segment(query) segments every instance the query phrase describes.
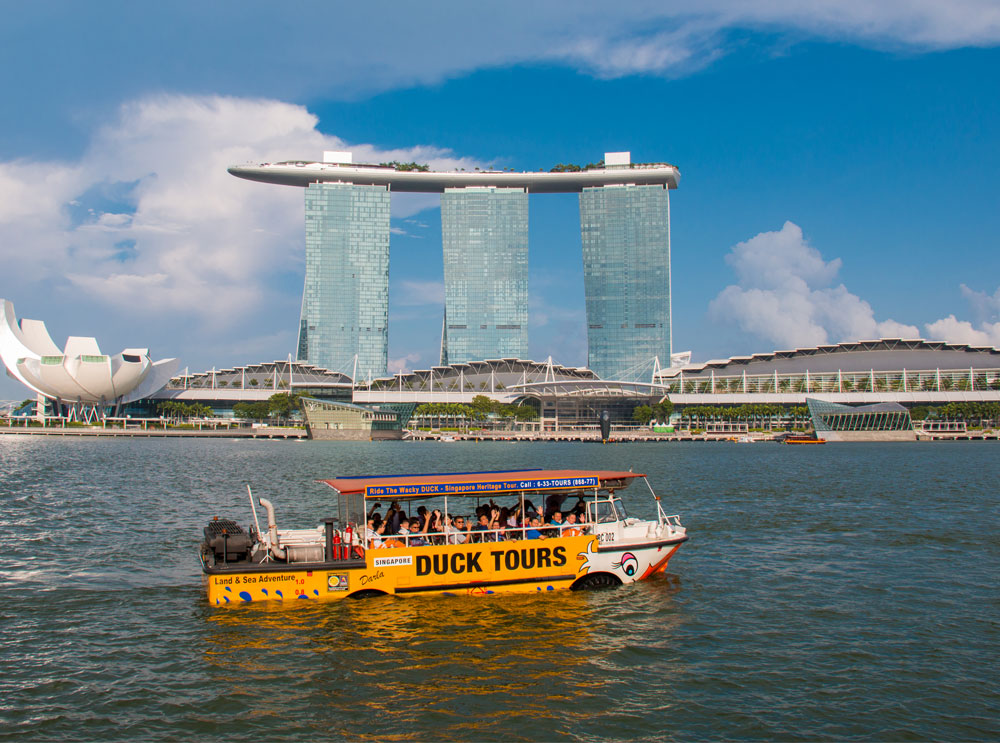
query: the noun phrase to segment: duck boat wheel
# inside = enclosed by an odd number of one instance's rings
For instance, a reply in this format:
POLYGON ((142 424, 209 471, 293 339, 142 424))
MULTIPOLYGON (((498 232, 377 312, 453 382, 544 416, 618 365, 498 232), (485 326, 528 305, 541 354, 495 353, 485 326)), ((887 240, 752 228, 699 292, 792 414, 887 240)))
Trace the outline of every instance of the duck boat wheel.
POLYGON ((657 509, 654 521, 630 517, 618 493, 645 475, 630 472, 540 469, 492 472, 350 477, 320 480, 336 492, 337 514, 311 529, 278 529, 274 505, 262 497, 259 502, 266 514, 266 528, 261 528, 254 507, 254 524, 245 530, 235 520, 215 518, 205 526, 201 557, 208 600, 214 605, 262 601, 325 600, 379 595, 458 594, 480 595, 507 592, 538 592, 612 587, 645 579, 665 570, 671 557, 688 537, 677 515, 666 515, 660 497, 649 488, 657 509), (469 523, 468 513, 478 507, 478 524, 469 523), (423 516, 407 523, 404 509, 423 516), (380 523, 382 503, 391 504, 380 523))

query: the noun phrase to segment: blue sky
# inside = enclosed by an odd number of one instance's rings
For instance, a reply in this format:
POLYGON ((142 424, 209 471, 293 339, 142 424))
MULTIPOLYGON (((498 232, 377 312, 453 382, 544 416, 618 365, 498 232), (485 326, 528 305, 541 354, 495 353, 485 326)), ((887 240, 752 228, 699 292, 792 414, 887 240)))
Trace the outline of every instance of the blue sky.
MULTIPOLYGON (((353 149, 357 159, 415 159, 442 167, 486 165, 531 169, 599 160, 605 151, 630 150, 637 161, 666 160, 681 168, 681 187, 671 193, 675 351, 691 349, 696 360, 865 337, 900 335, 1000 345, 1000 192, 999 11, 995 3, 961 0, 945 5, 920 2, 732 2, 709 0, 694 13, 679 2, 503 4, 297 3, 291 10, 268 3, 38 3, 5 9, 0 39, 0 295, 13 301, 19 316, 46 320, 58 344, 68 335, 96 335, 107 353, 139 344, 197 370, 286 357, 293 350, 303 281, 302 191, 241 181, 224 173, 231 162, 320 155, 323 149, 353 149)), ((531 356, 575 366, 587 362, 578 209, 573 195, 537 196, 530 201, 531 356)), ((440 213, 434 196, 396 196, 393 204, 390 327, 392 369, 425 367, 437 361, 442 303, 440 213)), ((0 398, 19 398, 24 390, 3 378, 0 398)))

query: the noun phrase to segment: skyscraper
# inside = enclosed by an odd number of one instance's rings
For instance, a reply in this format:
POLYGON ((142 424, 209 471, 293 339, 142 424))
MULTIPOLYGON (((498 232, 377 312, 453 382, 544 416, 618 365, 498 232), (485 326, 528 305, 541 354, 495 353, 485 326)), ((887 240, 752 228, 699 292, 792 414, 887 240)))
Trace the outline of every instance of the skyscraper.
POLYGON ((385 375, 387 368, 390 196, 386 186, 312 183, 305 190, 305 279, 297 354, 298 360, 354 375, 354 355, 357 355, 357 378, 385 375))
POLYGON ((663 364, 670 364, 671 341, 669 198, 667 189, 659 185, 609 185, 583 189, 579 195, 588 340, 588 367, 602 378, 636 380, 650 371, 642 368, 658 356, 663 364))
POLYGON ((356 355, 358 379, 385 374, 388 354, 389 192, 441 193, 445 296, 445 308, 441 340, 441 363, 527 357, 528 287, 528 194, 579 193, 588 327, 588 363, 602 378, 644 378, 654 357, 668 365, 671 351, 669 189, 678 187, 680 174, 675 166, 662 162, 632 163, 630 152, 608 152, 599 164, 557 166, 550 171, 466 170, 436 171, 416 163, 354 163, 351 152, 324 152, 323 162, 286 161, 229 167, 229 173, 244 179, 306 188, 306 272, 299 337, 298 359, 334 370, 352 373, 356 355))
POLYGON ((522 188, 467 187, 445 189, 441 202, 445 293, 445 320, 442 341, 442 364, 501 358, 527 358, 528 286, 528 193, 522 188))

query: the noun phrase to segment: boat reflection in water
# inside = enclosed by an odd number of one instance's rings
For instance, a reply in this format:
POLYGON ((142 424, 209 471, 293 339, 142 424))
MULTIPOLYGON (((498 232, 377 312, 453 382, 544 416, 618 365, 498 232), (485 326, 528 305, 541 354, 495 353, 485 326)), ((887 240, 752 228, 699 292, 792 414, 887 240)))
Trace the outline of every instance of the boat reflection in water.
POLYGON ((435 737, 470 739, 509 737, 552 739, 580 729, 584 720, 601 737, 614 737, 615 719, 635 703, 634 681, 645 672, 663 676, 658 707, 671 704, 666 677, 681 672, 677 664, 664 665, 684 613, 672 598, 680 589, 680 580, 670 573, 614 591, 553 593, 543 601, 531 595, 509 595, 502 601, 485 601, 464 597, 422 596, 403 601, 386 596, 357 602, 250 603, 222 612, 205 610, 207 628, 206 661, 214 686, 229 688, 256 687, 244 713, 258 719, 263 733, 270 719, 293 719, 298 712, 315 721, 315 708, 327 710, 329 723, 325 736, 358 739, 412 739, 414 730, 435 731, 435 737), (268 687, 282 689, 282 694, 257 693, 268 687), (656 669, 646 668, 652 656, 659 658, 656 669))

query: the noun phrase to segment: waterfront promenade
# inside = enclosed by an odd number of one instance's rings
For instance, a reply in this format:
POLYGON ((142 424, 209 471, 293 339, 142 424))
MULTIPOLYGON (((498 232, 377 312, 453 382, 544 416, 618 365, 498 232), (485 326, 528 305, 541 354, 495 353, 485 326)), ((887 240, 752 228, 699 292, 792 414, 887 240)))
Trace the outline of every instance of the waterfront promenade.
MULTIPOLYGON (((59 436, 130 438, 274 439, 309 439, 306 429, 291 427, 226 427, 195 429, 185 428, 143 428, 139 426, 124 428, 41 426, 0 426, 0 435, 59 436)), ((408 431, 404 433, 403 441, 434 441, 443 443, 466 442, 601 442, 600 432, 596 430, 545 431, 477 431, 468 433, 427 431, 408 431)), ((609 443, 647 443, 656 442, 671 443, 688 442, 733 443, 738 440, 733 434, 677 432, 666 433, 637 430, 612 431, 609 443)), ((916 441, 1000 441, 1000 430, 987 429, 962 432, 917 432, 916 441)), ((775 442, 785 431, 744 433, 741 443, 775 442)))
MULTIPOLYGON (((412 431, 404 435, 404 440, 449 442, 456 441, 491 441, 524 442, 558 441, 601 442, 600 432, 596 430, 531 432, 507 431, 456 433, 444 433, 421 431, 412 431)), ((779 436, 788 431, 757 432, 742 434, 738 437, 731 433, 695 433, 683 431, 667 433, 636 430, 616 431, 612 430, 609 442, 710 442, 733 443, 739 438, 750 439, 741 443, 777 442, 779 436)), ((917 433, 916 441, 990 440, 1000 440, 1000 430, 982 430, 984 431, 917 433)))
POLYGON ((80 427, 0 426, 0 434, 8 434, 38 436, 65 436, 131 438, 201 438, 218 439, 222 438, 235 439, 305 439, 309 436, 304 428, 279 427, 237 428, 174 429, 131 427, 125 428, 80 427))

